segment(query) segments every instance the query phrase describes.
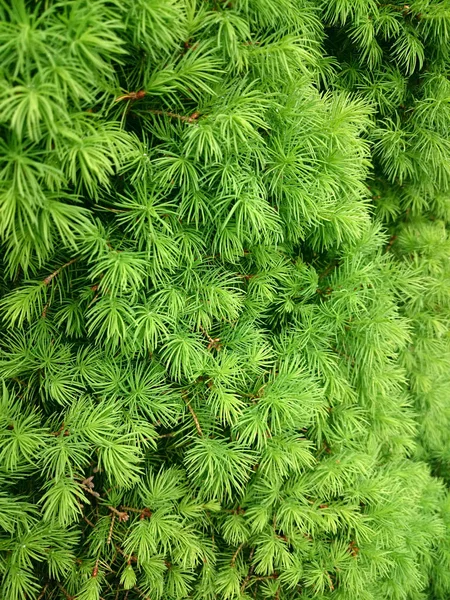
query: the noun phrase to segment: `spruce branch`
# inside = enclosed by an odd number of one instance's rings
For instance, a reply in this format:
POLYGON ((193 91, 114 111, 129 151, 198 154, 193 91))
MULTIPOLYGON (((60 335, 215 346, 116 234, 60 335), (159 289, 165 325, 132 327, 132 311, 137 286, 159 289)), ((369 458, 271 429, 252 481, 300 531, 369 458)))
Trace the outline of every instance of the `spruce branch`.
POLYGON ((242 594, 247 586, 252 576, 255 566, 252 562, 253 557, 255 552, 255 548, 252 548, 250 552, 249 558, 249 562, 250 566, 247 574, 240 588, 240 593, 242 594))
POLYGON ((396 241, 398 237, 396 234, 392 235, 386 247, 386 253, 389 252, 396 241))
POLYGON ((95 528, 94 522, 93 524, 92 521, 90 521, 83 513, 83 519, 91 528, 95 528))
POLYGON ((196 122, 200 117, 201 113, 197 111, 188 116, 182 115, 169 111, 162 110, 158 109, 146 109, 146 112, 156 115, 168 117, 174 119, 191 124, 196 122))
POLYGON ((80 482, 80 487, 84 490, 86 491, 97 499, 101 498, 101 494, 98 492, 94 491, 94 485, 93 480, 94 476, 93 475, 89 477, 80 482))
POLYGON ((240 552, 245 545, 245 542, 242 542, 234 553, 230 563, 231 568, 232 567, 236 566, 235 565, 236 560, 240 552))
POLYGON ((81 600, 244 597, 286 599, 296 596, 376 597, 382 589, 405 596, 450 597, 448 574, 448 441, 450 226, 449 10, 444 2, 337 0, 320 3, 288 0, 214 1, 208 6, 186 0, 126 1, 122 11, 105 0, 44 2, 41 8, 22 0, 2 3, 0 98, 0 234, 2 249, 0 264, 0 549, 2 595, 13 600, 75 595, 81 600), (63 248, 77 248, 77 256, 43 278, 45 265, 59 265, 63 248), (368 546, 363 561, 356 540, 368 546))
POLYGON ((133 589, 145 600, 151 600, 149 596, 147 596, 141 589, 136 586, 134 586, 133 589))
POLYGON ((91 574, 91 578, 95 578, 98 577, 99 563, 99 559, 96 559, 96 561, 91 574))
POLYGON ((71 265, 77 261, 78 261, 78 257, 76 257, 64 264, 49 275, 43 280, 43 284, 47 286, 50 284, 53 279, 59 275, 61 271, 71 265))
POLYGON ((57 584, 59 588, 62 592, 67 600, 75 600, 75 597, 71 596, 67 591, 62 585, 59 581, 57 584))
POLYGON ((49 585, 48 581, 43 587, 38 597, 37 596, 37 600, 42 600, 43 596, 44 597, 49 585))
POLYGON ((205 337, 207 338, 209 343, 208 342, 207 350, 209 351, 212 349, 216 349, 214 350, 220 351, 221 347, 220 342, 220 337, 214 338, 211 337, 205 329, 201 326, 200 325, 200 329, 205 337))
POLYGON ((108 506, 108 508, 113 514, 113 516, 117 516, 119 520, 119 522, 124 522, 128 521, 129 517, 128 513, 124 511, 120 511, 115 508, 111 506, 108 506))
POLYGON ((111 522, 110 527, 108 533, 107 542, 106 542, 108 545, 111 544, 114 528, 115 520, 116 516, 114 513, 111 518, 111 522))
POLYGON ((187 392, 183 392, 182 396, 193 419, 196 428, 199 436, 203 438, 203 432, 200 425, 198 418, 192 407, 189 399, 187 395, 187 392))
POLYGON ((125 94, 116 98, 115 97, 115 102, 117 102, 125 100, 138 100, 142 99, 146 96, 146 92, 143 90, 139 90, 141 91, 133 92, 128 92, 125 94))
POLYGON ((332 580, 331 575, 327 572, 326 574, 329 581, 329 588, 331 592, 335 590, 335 587, 332 580))
POLYGON ((129 562, 138 562, 138 558, 136 556, 132 555, 127 555, 119 545, 115 544, 114 546, 118 553, 128 560, 126 561, 129 562))

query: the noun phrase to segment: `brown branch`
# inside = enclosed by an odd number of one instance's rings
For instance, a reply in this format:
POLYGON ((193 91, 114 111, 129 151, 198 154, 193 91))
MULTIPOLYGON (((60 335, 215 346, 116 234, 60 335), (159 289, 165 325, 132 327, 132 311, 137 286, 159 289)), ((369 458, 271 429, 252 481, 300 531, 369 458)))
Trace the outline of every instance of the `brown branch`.
POLYGON ((49 285, 54 278, 58 276, 61 271, 65 268, 76 262, 79 258, 74 258, 64 264, 49 275, 43 280, 43 284, 47 286, 48 285, 49 285))
POLYGON ((148 508, 139 509, 131 507, 121 506, 122 510, 139 514, 140 515, 140 519, 143 520, 146 518, 150 518, 152 515, 152 511, 148 508))
POLYGON ((389 252, 395 242, 397 238, 397 235, 392 235, 386 248, 386 252, 389 252))
POLYGON ((62 585, 58 582, 58 586, 61 590, 65 596, 67 600, 74 600, 74 596, 73 598, 62 585))
POLYGON ((82 484, 80 484, 83 490, 86 491, 96 498, 100 498, 102 496, 97 492, 96 492, 90 488, 82 484))
POLYGON ((142 509, 132 508, 134 507, 121 506, 121 509, 124 511, 138 513, 142 513, 142 509))
POLYGON ((338 266, 338 263, 339 262, 335 261, 328 265, 328 267, 319 275, 319 279, 322 279, 326 277, 332 270, 338 266))
POLYGON ((150 600, 150 597, 148 596, 141 590, 136 586, 135 585, 133 589, 145 600, 150 600))
POLYGON ((172 118, 177 119, 183 122, 192 123, 196 121, 200 116, 200 112, 195 112, 189 116, 181 115, 170 111, 166 111, 157 109, 148 109, 148 113, 149 112, 156 115, 165 116, 172 118))
POLYGON ((230 565, 232 567, 234 567, 237 557, 242 548, 244 547, 245 543, 244 541, 243 543, 241 543, 233 555, 230 565))
POLYGON ((96 578, 98 575, 98 569, 99 559, 97 559, 94 567, 92 573, 91 577, 94 578, 96 578))
POLYGON ((200 437, 203 437, 203 433, 197 416, 190 404, 190 402, 185 393, 182 395, 184 400, 186 403, 188 409, 191 414, 195 424, 198 433, 200 437))
POLYGON ((41 592, 38 597, 37 600, 42 600, 45 594, 49 584, 47 583, 46 583, 41 591, 41 592))
POLYGON ((111 544, 112 537, 113 533, 114 525, 116 516, 117 515, 113 514, 111 520, 111 522, 108 534, 107 543, 108 545, 111 544))
MULTIPOLYGON (((66 436, 70 435, 69 431, 68 431, 64 422, 63 422, 58 431, 54 432, 53 432, 49 435, 58 436, 62 433, 65 437, 66 436)), ((84 481, 83 484, 85 483, 84 481)))
POLYGON ((119 553, 120 554, 127 559, 127 561, 131 562, 136 562, 138 561, 137 557, 136 557, 132 555, 128 555, 116 544, 115 543, 115 548, 119 553))
POLYGON ((349 362, 352 366, 355 366, 355 359, 351 357, 343 352, 342 352, 337 348, 334 346, 332 346, 331 349, 334 352, 339 356, 342 358, 343 358, 349 362))
POLYGON ((117 509, 111 506, 108 506, 108 508, 113 514, 118 516, 119 520, 119 522, 124 522, 128 520, 129 519, 129 515, 125 512, 118 511, 117 509))
POLYGON ((390 8, 395 11, 404 13, 405 15, 409 14, 411 9, 409 5, 407 4, 402 5, 404 6, 398 6, 394 4, 390 3, 377 3, 378 7, 385 7, 390 8))
POLYGON ((329 573, 327 571, 327 576, 329 580, 329 583, 330 591, 334 591, 335 588, 331 577, 329 573))
POLYGON ((83 520, 89 524, 92 528, 95 528, 95 526, 84 514, 83 516, 83 520))
MULTIPOLYGON (((242 594, 248 584, 253 573, 254 567, 254 565, 250 565, 250 567, 247 575, 240 589, 240 591, 242 594)), ((252 548, 249 558, 250 563, 252 559, 256 548, 252 548)))
POLYGON ((209 351, 212 349, 219 351, 221 348, 220 342, 220 338, 212 338, 206 330, 201 326, 200 325, 200 329, 203 334, 207 339, 209 343, 208 344, 207 350, 209 351))
POLYGON ((117 102, 125 100, 139 100, 145 97, 147 93, 143 90, 141 90, 137 92, 129 92, 123 95, 116 98, 114 102, 117 102))

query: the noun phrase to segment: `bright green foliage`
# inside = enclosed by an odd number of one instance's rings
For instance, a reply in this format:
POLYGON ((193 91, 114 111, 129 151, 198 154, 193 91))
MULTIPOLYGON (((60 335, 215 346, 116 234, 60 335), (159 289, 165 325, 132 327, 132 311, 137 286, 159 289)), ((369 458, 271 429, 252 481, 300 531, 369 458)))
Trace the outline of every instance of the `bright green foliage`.
POLYGON ((0 0, 0 318, 0 600, 446 600, 450 595, 450 195, 450 4, 448 0, 379 1, 355 0, 0 0))

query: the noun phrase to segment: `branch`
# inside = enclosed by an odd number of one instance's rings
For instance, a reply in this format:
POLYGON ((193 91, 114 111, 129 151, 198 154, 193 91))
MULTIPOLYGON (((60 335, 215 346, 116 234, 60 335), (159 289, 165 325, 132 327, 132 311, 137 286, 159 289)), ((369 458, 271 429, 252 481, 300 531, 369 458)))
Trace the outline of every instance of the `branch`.
POLYGON ((338 261, 334 261, 330 264, 329 264, 327 268, 319 275, 319 279, 322 279, 326 277, 334 268, 338 266, 338 261))
POLYGON ((119 522, 124 522, 128 520, 129 519, 129 515, 125 512, 118 511, 117 509, 111 506, 108 506, 108 508, 113 514, 118 516, 119 520, 119 522))
POLYGON ((92 571, 91 578, 96 578, 98 575, 98 571, 99 559, 97 559, 94 567, 92 571))
POLYGON ((48 285, 49 285, 54 278, 58 276, 61 271, 65 268, 76 262, 79 258, 75 258, 73 259, 72 259, 68 262, 64 264, 59 268, 49 275, 43 280, 43 284, 47 286, 48 285))
POLYGON ((83 515, 83 520, 89 525, 93 528, 95 528, 94 522, 93 524, 85 515, 83 515))
POLYGON ((136 586, 135 585, 133 589, 145 600, 150 600, 150 597, 148 596, 141 590, 136 586))
POLYGON ((329 580, 329 583, 330 591, 334 591, 335 588, 330 574, 328 572, 326 573, 329 580))
POLYGON ((87 486, 80 484, 80 486, 83 490, 87 492, 96 498, 100 498, 102 496, 97 492, 96 492, 87 486))
POLYGON ((169 111, 160 110, 156 109, 148 109, 148 113, 149 112, 156 115, 165 116, 172 118, 177 119, 183 122, 192 123, 196 121, 200 116, 200 112, 195 112, 189 116, 182 115, 169 111))
POLYGON ((237 557, 239 553, 245 544, 245 542, 244 542, 240 544, 233 556, 230 565, 232 567, 234 567, 237 557))
POLYGON ((188 409, 191 414, 195 424, 198 433, 200 437, 203 437, 203 433, 197 416, 190 404, 190 402, 186 394, 182 394, 183 398, 186 403, 188 409))
MULTIPOLYGON (((247 575, 243 582, 242 586, 241 586, 240 590, 241 594, 245 589, 252 575, 254 569, 254 565, 250 565, 250 567, 247 575)), ((256 548, 252 548, 249 558, 250 563, 252 559, 256 548)))
POLYGON ((395 242, 397 238, 397 235, 392 235, 386 248, 386 252, 389 252, 395 242))
POLYGON ((141 90, 137 92, 129 92, 123 95, 116 98, 115 97, 115 102, 117 102, 125 100, 139 100, 145 97, 146 93, 144 90, 141 90))
POLYGON ((41 592, 38 597, 37 600, 42 600, 45 594, 49 584, 47 583, 46 583, 41 591, 41 592))
POLYGON ((67 600, 74 600, 74 599, 60 583, 58 581, 58 586, 61 590, 65 596, 67 600))
POLYGON ((138 558, 132 555, 128 555, 116 544, 115 543, 115 548, 119 554, 120 554, 130 562, 138 562, 138 558))
POLYGON ((106 542, 108 545, 111 544, 113 533, 114 525, 116 516, 117 515, 113 514, 111 520, 111 522, 108 534, 107 542, 106 542))
POLYGON ((379 8, 380 7, 385 7, 390 8, 393 10, 404 13, 406 15, 410 13, 411 9, 409 5, 407 4, 402 5, 404 6, 400 6, 390 3, 378 3, 379 8))
POLYGON ((136 513, 140 515, 140 520, 144 520, 146 518, 150 518, 152 515, 152 511, 148 508, 139 509, 131 507, 121 506, 121 507, 123 511, 132 512, 136 513))

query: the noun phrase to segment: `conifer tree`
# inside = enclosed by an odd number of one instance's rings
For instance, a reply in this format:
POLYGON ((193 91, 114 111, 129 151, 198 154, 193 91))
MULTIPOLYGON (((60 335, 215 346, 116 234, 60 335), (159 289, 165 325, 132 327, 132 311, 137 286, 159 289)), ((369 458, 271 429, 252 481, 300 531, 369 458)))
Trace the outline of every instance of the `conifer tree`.
POLYGON ((0 0, 0 320, 0 600, 445 600, 450 596, 450 117, 450 1, 444 0, 223 0, 0 0))

